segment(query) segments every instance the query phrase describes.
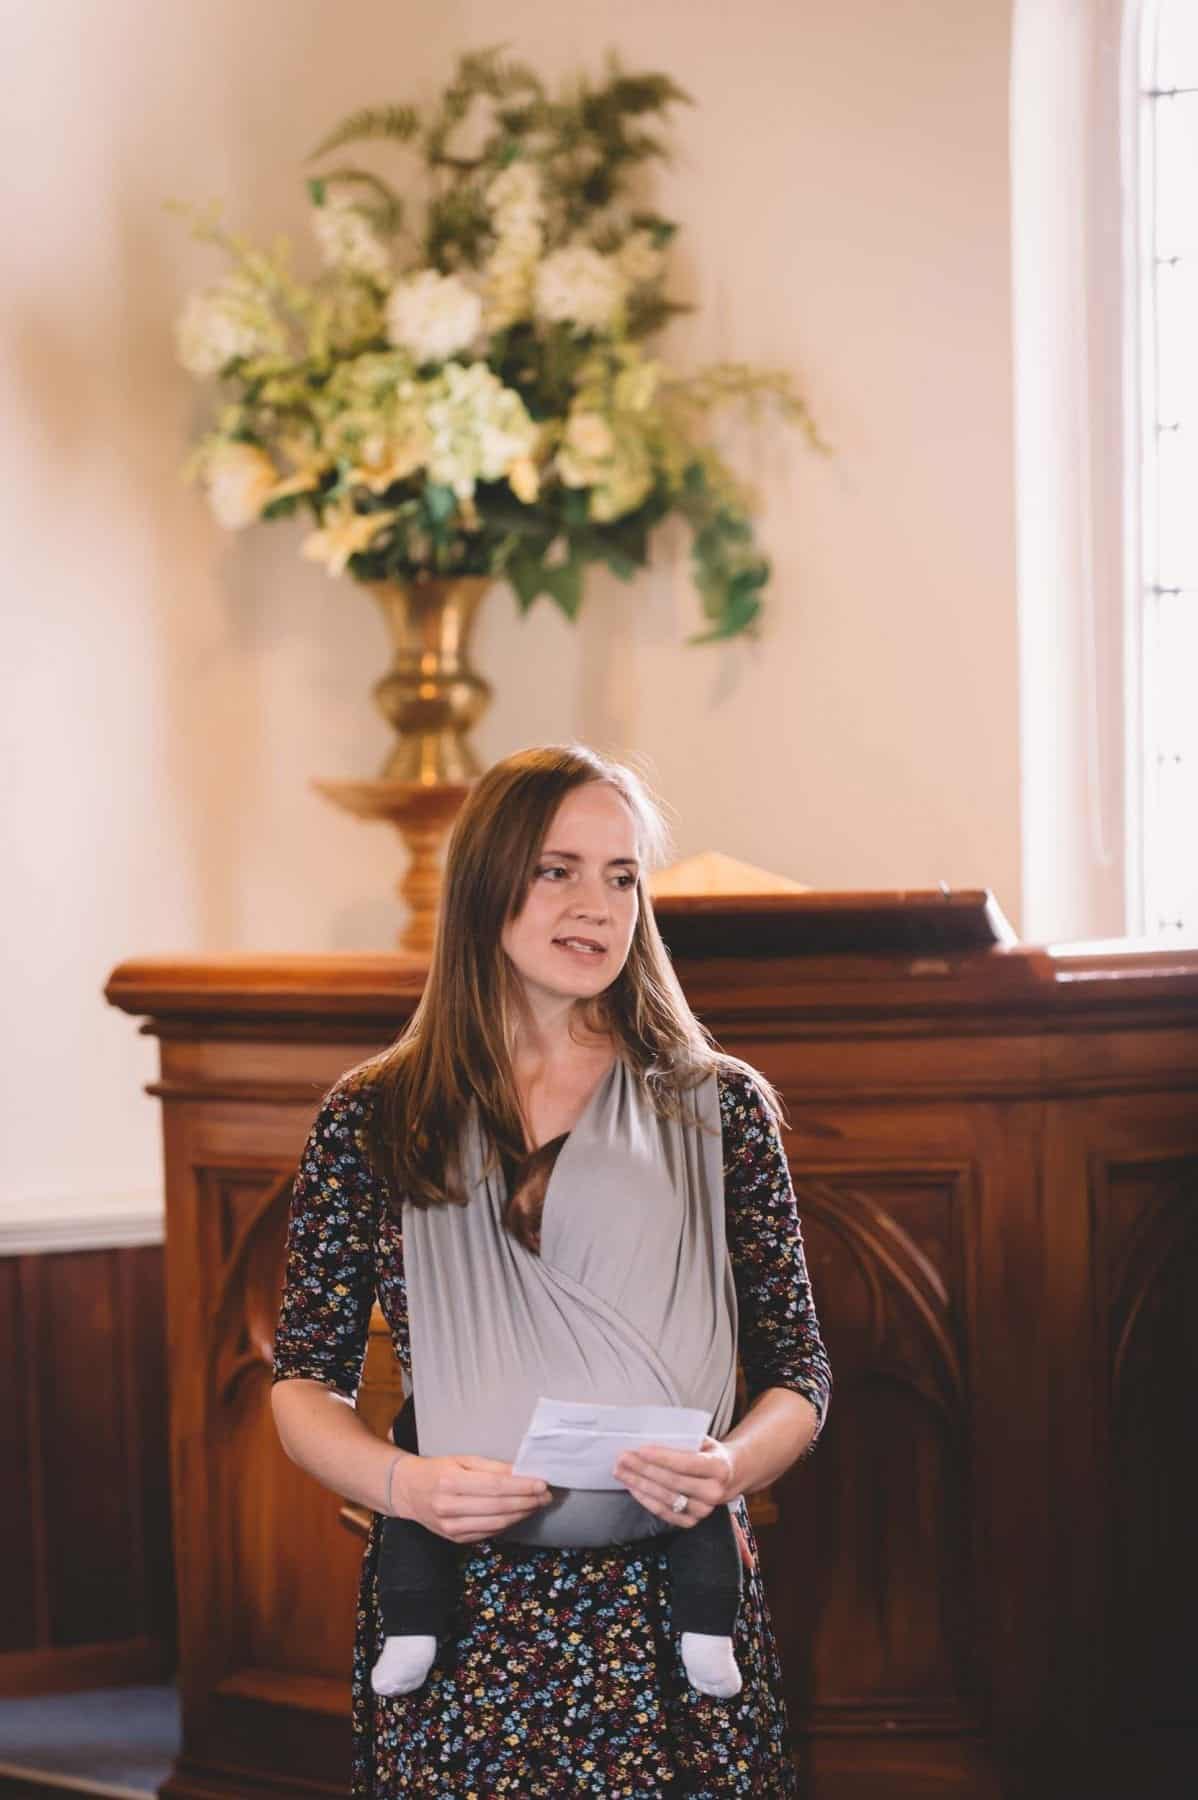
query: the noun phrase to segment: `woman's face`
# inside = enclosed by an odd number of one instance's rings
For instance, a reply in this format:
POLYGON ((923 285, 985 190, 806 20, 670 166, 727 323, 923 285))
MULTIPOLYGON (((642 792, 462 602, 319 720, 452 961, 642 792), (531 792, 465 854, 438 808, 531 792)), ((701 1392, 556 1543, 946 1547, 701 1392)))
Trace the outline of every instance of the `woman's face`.
POLYGON ((505 925, 500 941, 523 983, 529 1000, 586 1000, 602 992, 616 979, 627 957, 638 913, 637 880, 639 869, 633 816, 615 789, 603 783, 591 782, 569 791, 553 818, 536 861, 533 878, 521 911, 505 925))

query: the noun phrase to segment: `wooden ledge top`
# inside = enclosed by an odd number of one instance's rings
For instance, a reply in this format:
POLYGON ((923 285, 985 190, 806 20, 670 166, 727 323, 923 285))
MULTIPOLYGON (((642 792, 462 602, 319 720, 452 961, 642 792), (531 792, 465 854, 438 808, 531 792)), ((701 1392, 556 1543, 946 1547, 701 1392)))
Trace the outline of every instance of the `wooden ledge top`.
POLYGON ((205 956, 156 956, 125 961, 115 968, 104 987, 105 999, 125 1012, 158 1016, 226 1014, 299 1017, 385 1017, 392 1013, 408 1013, 421 993, 427 974, 427 960, 403 953, 346 953, 333 954, 218 953, 205 956))
MULTIPOLYGON (((1166 1014, 1182 1025, 1198 1024, 1198 946, 1167 949, 1141 940, 1035 946, 1019 944, 992 896, 985 891, 664 896, 654 906, 664 936, 698 1012, 716 1024, 727 1018, 871 1016, 883 1020, 977 1011, 985 1016, 1090 1013, 1125 1007, 1166 1014)), ((151 1030, 205 1020, 217 1028, 267 1033, 272 1023, 304 1021, 318 1033, 344 1033, 352 1026, 392 1028, 410 1014, 426 980, 427 960, 407 953, 333 954, 230 954, 159 956, 124 961, 112 973, 103 992, 113 1006, 152 1019, 151 1030)))

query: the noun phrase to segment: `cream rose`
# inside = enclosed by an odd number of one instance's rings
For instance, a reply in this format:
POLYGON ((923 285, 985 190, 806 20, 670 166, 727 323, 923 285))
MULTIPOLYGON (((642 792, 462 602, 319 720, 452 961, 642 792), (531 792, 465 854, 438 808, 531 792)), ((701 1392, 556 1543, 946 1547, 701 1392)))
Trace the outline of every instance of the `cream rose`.
POLYGON ((229 530, 240 529, 256 521, 280 479, 280 474, 270 457, 257 446, 241 443, 227 443, 209 453, 204 463, 204 481, 211 508, 220 525, 229 530))

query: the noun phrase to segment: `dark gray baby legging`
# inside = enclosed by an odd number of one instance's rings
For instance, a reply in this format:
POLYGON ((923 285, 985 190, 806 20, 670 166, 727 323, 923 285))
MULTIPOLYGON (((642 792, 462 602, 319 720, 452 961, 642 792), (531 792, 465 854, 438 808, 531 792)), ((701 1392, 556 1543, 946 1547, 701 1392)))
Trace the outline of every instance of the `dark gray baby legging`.
MULTIPOLYGON (((416 1522, 388 1517, 382 1522, 378 1574, 380 1612, 384 1635, 429 1635, 441 1642, 448 1636, 458 1593, 458 1552, 461 1547, 416 1522)), ((675 1631, 733 1636, 741 1589, 741 1561, 728 1507, 719 1505, 697 1525, 672 1531, 668 1537, 642 1540, 622 1547, 631 1556, 657 1543, 666 1550, 670 1569, 672 1618, 675 1631)), ((410 1396, 394 1421, 392 1436, 398 1448, 418 1453, 414 1403, 410 1396)), ((500 1541, 504 1549, 534 1557, 547 1553, 543 1549, 500 1541)))

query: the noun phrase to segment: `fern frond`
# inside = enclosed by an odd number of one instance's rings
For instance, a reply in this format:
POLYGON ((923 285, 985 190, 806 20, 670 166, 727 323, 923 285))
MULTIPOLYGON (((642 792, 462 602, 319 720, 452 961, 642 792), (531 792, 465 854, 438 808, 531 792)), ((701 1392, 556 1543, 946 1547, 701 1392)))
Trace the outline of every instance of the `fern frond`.
POLYGON ((537 95, 544 94, 543 84, 531 66, 513 60, 505 63, 501 60, 507 45, 502 43, 464 54, 460 60, 450 92, 481 93, 500 100, 521 91, 537 95))
POLYGON ((360 209, 383 235, 394 235, 402 225, 403 203, 400 197, 386 181, 369 171, 351 166, 340 166, 321 174, 313 179, 326 186, 339 183, 369 187, 378 198, 374 204, 363 204, 360 209))
POLYGON ((672 160, 672 154, 668 146, 650 133, 642 132, 625 136, 617 151, 614 147, 611 154, 624 161, 639 161, 655 158, 668 163, 672 160))
POLYGON ((614 111, 629 115, 660 111, 672 104, 694 104, 692 97, 667 75, 657 72, 647 72, 639 75, 619 75, 614 77, 603 92, 603 97, 614 111))
MULTIPOLYGON (((527 96, 526 113, 545 104, 545 92, 539 76, 528 66, 519 62, 502 60, 506 45, 498 44, 464 54, 459 58, 454 78, 444 93, 439 111, 425 135, 425 154, 430 165, 469 174, 488 161, 488 153, 480 157, 456 157, 446 149, 453 130, 466 117, 474 100, 481 96, 500 105, 522 96, 527 96)), ((487 150, 493 153, 497 147, 493 139, 487 150)))
POLYGON ((309 162, 351 142, 383 138, 408 143, 420 130, 420 119, 416 108, 404 105, 389 105, 362 109, 349 115, 336 126, 308 156, 309 162))

